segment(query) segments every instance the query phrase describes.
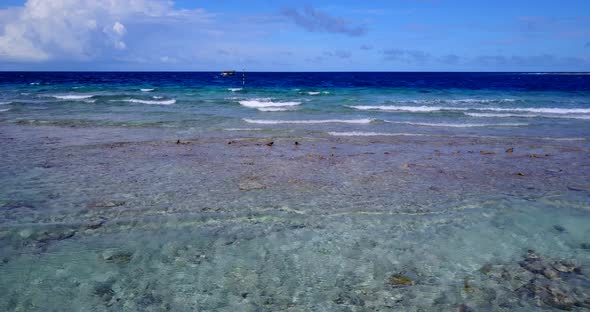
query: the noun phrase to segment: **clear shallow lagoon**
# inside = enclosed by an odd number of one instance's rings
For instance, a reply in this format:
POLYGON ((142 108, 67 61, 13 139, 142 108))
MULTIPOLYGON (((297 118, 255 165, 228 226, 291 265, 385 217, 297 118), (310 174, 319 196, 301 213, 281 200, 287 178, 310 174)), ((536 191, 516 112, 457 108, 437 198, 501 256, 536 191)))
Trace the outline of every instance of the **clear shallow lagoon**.
POLYGON ((196 310, 293 311, 483 311, 581 310, 590 308, 590 75, 499 73, 246 73, 246 85, 242 87, 241 76, 222 78, 215 73, 0 73, 0 291, 0 309, 10 311, 192 311, 196 310))

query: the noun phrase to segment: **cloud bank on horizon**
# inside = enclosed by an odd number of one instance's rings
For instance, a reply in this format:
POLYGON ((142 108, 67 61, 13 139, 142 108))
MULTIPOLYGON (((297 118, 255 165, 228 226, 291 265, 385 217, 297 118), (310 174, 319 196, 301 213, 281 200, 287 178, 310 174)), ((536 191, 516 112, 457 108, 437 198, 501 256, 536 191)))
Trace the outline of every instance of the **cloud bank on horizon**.
POLYGON ((590 71, 590 1, 564 0, 556 7, 553 1, 497 1, 486 4, 463 0, 434 1, 402 0, 395 1, 377 0, 369 2, 349 1, 315 1, 304 5, 292 0, 254 0, 247 3, 237 0, 210 1, 119 0, 13 0, 6 4, 0 4, 0 70, 202 70, 241 69, 266 71, 590 71))

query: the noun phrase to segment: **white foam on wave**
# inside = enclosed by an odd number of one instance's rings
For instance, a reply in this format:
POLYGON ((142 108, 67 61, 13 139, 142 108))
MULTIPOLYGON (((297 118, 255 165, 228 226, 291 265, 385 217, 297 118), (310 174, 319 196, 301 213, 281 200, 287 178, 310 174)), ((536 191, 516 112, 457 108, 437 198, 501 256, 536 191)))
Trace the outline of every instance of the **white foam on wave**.
POLYGON ((259 128, 225 128, 224 131, 262 131, 265 129, 259 128))
POLYGON ((150 88, 144 88, 140 89, 140 91, 145 92, 151 92, 155 90, 156 89, 150 88))
POLYGON ((537 117, 550 118, 575 119, 586 120, 590 120, 590 115, 569 115, 565 114, 561 115, 541 114, 522 114, 500 113, 464 113, 466 116, 480 118, 533 118, 537 117))
POLYGON ((392 111, 416 112, 430 112, 446 110, 467 110, 466 108, 454 107, 427 106, 398 106, 384 105, 370 106, 362 105, 358 106, 348 106, 352 108, 359 110, 369 110, 392 111))
POLYGON ((512 112, 526 112, 539 113, 562 114, 590 114, 590 109, 580 108, 495 108, 491 107, 489 108, 483 107, 485 108, 473 108, 480 110, 496 111, 503 112, 501 111, 512 112))
POLYGON ((4 109, 0 109, 0 112, 5 112, 11 110, 11 108, 8 108, 4 109))
POLYGON ((398 104, 407 104, 428 105, 432 105, 449 104, 449 103, 453 104, 476 103, 486 104, 493 103, 510 103, 519 101, 519 99, 504 98, 500 99, 479 99, 475 98, 455 99, 448 99, 441 98, 437 99, 406 99, 390 100, 386 101, 387 103, 398 104))
POLYGON ((368 124, 374 121, 374 119, 343 119, 345 120, 337 119, 313 120, 261 120, 249 119, 245 118, 244 121, 248 123, 259 124, 312 124, 335 123, 359 124, 368 124))
POLYGON ((74 100, 72 101, 78 100, 82 100, 91 98, 95 95, 90 95, 90 94, 88 95, 53 95, 54 98, 62 100, 74 100))
POLYGON ((13 103, 9 101, 10 102, 0 102, 0 105, 7 105, 13 103))
POLYGON ((257 108, 259 111, 268 112, 274 112, 287 111, 291 110, 291 107, 261 107, 257 108))
POLYGON ((433 123, 411 122, 387 121, 387 122, 399 124, 403 124, 419 126, 438 127, 448 127, 459 128, 482 127, 514 127, 527 126, 530 124, 524 123, 488 123, 484 124, 464 123, 433 123))
POLYGON ((457 103, 489 103, 508 102, 515 102, 518 100, 516 99, 505 98, 503 99, 475 99, 470 98, 466 99, 452 99, 436 100, 440 102, 457 103))
POLYGON ((375 132, 368 132, 356 131, 352 131, 350 132, 328 132, 329 135, 336 136, 426 136, 425 134, 405 133, 397 133, 375 132))
POLYGON ((584 141, 589 139, 578 137, 560 137, 562 138, 554 137, 541 137, 540 139, 546 140, 563 141, 584 141))
POLYGON ((312 95, 318 95, 322 93, 320 92, 315 92, 311 91, 313 92, 307 92, 307 94, 312 95))
POLYGON ((40 83, 38 82, 33 82, 29 83, 29 85, 40 85, 40 83))
POLYGON ((242 100, 238 101, 240 105, 251 108, 277 107, 292 106, 296 106, 301 104, 302 102, 293 101, 285 102, 274 102, 270 99, 256 99, 252 100, 242 100))
POLYGON ((243 90, 243 88, 229 88, 226 90, 233 92, 238 92, 243 90))
POLYGON ((537 117, 541 115, 533 114, 514 114, 506 113, 508 114, 496 113, 472 113, 466 112, 463 114, 470 117, 487 118, 499 118, 520 117, 537 117))
POLYGON ((356 106, 348 106, 350 107, 359 110, 397 111, 408 112, 431 112, 448 110, 451 111, 469 111, 467 110, 483 111, 512 112, 546 113, 551 114, 590 114, 590 109, 582 108, 528 108, 516 107, 512 108, 490 107, 456 107, 434 106, 405 106, 383 105, 376 105, 372 106, 364 105, 358 105, 356 106))
POLYGON ((145 100, 137 99, 129 99, 125 100, 121 100, 119 101, 124 101, 126 102, 143 104, 154 105, 171 105, 176 103, 176 100, 174 99, 158 101, 145 100))

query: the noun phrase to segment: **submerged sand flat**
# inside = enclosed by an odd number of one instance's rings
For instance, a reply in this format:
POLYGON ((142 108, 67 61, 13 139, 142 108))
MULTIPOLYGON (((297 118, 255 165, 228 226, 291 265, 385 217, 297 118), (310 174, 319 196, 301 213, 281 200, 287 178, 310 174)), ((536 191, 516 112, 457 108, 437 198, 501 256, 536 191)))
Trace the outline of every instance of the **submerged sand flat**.
POLYGON ((0 309, 4 311, 341 311, 487 311, 580 310, 590 308, 590 141, 584 138, 554 139, 542 137, 396 134, 338 135, 304 130, 267 133, 263 131, 221 131, 199 136, 164 129, 102 128, 77 128, 19 124, 0 125, 0 255, 0 309))

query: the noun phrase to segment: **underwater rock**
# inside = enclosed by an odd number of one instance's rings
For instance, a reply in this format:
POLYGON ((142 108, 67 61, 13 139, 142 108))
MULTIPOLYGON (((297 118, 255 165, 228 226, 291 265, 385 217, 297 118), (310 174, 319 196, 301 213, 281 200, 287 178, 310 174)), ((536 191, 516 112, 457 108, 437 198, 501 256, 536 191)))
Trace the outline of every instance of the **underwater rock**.
MULTIPOLYGON (((590 279, 582 274, 582 269, 573 262, 565 260, 551 261, 540 256, 534 250, 529 250, 522 261, 518 262, 518 266, 511 264, 497 265, 493 268, 487 265, 485 270, 481 270, 490 280, 498 283, 500 287, 507 287, 507 289, 514 289, 513 295, 517 296, 511 299, 507 297, 508 301, 530 300, 532 304, 541 307, 549 307, 562 310, 572 310, 581 307, 590 308, 590 294, 588 290, 590 286, 590 279), (494 272, 496 267, 500 267, 503 272, 501 278, 494 272)), ((512 296, 511 292, 505 295, 512 296)))
POLYGON ((71 238, 76 234, 76 231, 72 229, 51 229, 53 230, 43 232, 37 235, 36 234, 36 239, 37 247, 44 249, 48 247, 46 246, 53 241, 59 241, 71 238))
POLYGON ((497 154, 495 152, 487 151, 480 151, 480 153, 479 151, 480 155, 493 155, 497 154))
POLYGON ((115 294, 115 293, 112 288, 112 283, 110 282, 106 282, 108 283, 101 283, 95 286, 94 291, 94 295, 98 296, 100 298, 107 303, 111 301, 115 294))
POLYGON ((577 267, 574 263, 566 261, 558 261, 554 263, 553 262, 552 266, 554 269, 560 272, 564 273, 581 272, 581 268, 577 267))
POLYGON ((95 202, 88 204, 87 208, 112 208, 121 206, 125 205, 126 202, 124 201, 103 201, 101 202, 95 202))
POLYGON ((87 229, 94 230, 99 228, 103 226, 106 222, 106 220, 102 219, 101 220, 93 221, 87 224, 86 224, 85 228, 87 229))
POLYGON ((471 285, 469 279, 467 278, 465 278, 463 284, 463 290, 467 293, 471 293, 475 291, 475 287, 471 285))
POLYGON ((561 310, 572 310, 577 304, 578 300, 556 286, 556 285, 549 282, 538 279, 534 279, 529 282, 525 288, 521 290, 527 292, 528 297, 536 299, 536 301, 561 310))
POLYGON ((337 297, 332 301, 335 303, 339 305, 345 305, 361 306, 365 306, 365 302, 358 294, 351 292, 340 292, 337 297))
POLYGON ((464 304, 463 304, 459 305, 459 306, 457 310, 459 312, 475 312, 475 310, 464 304))
POLYGON ((507 153, 513 153, 514 149, 515 148, 511 147, 507 149, 504 151, 507 153))
POLYGON ((0 200, 0 207, 1 207, 7 210, 20 209, 34 209, 40 204, 36 202, 15 201, 11 201, 1 202, 0 200))
POLYGON ((145 308, 153 305, 157 305, 161 304, 163 300, 160 296, 156 296, 150 293, 149 293, 142 296, 136 301, 139 306, 145 308))
POLYGON ((564 227, 559 225, 554 225, 553 227, 556 231, 560 232, 564 232, 566 231, 564 227))
POLYGON ((266 187, 265 185, 260 183, 254 178, 248 178, 241 181, 240 181, 239 185, 239 189, 242 190, 247 191, 252 190, 265 189, 266 187))
POLYGON ((525 269, 530 272, 536 274, 543 274, 543 273, 547 267, 539 258, 530 258, 526 257, 524 261, 519 262, 519 265, 524 269, 525 269))
POLYGON ((399 287, 402 286, 410 286, 414 285, 414 281, 408 277, 404 276, 400 274, 396 274, 389 277, 388 282, 391 285, 399 287))
POLYGON ((489 276, 493 269, 493 265, 491 264, 485 264, 485 265, 481 267, 479 271, 484 274, 489 276))
POLYGON ((550 268, 545 268, 543 272, 543 275, 547 278, 553 280, 554 280, 560 277, 559 276, 558 273, 554 270, 550 268))
POLYGON ((583 191, 588 192, 590 192, 590 185, 569 185, 567 186, 568 190, 574 191, 578 191, 583 192, 583 191))
POLYGON ((131 260, 133 257, 133 253, 128 251, 110 250, 106 250, 108 251, 103 252, 102 257, 106 262, 118 264, 128 264, 131 260))

